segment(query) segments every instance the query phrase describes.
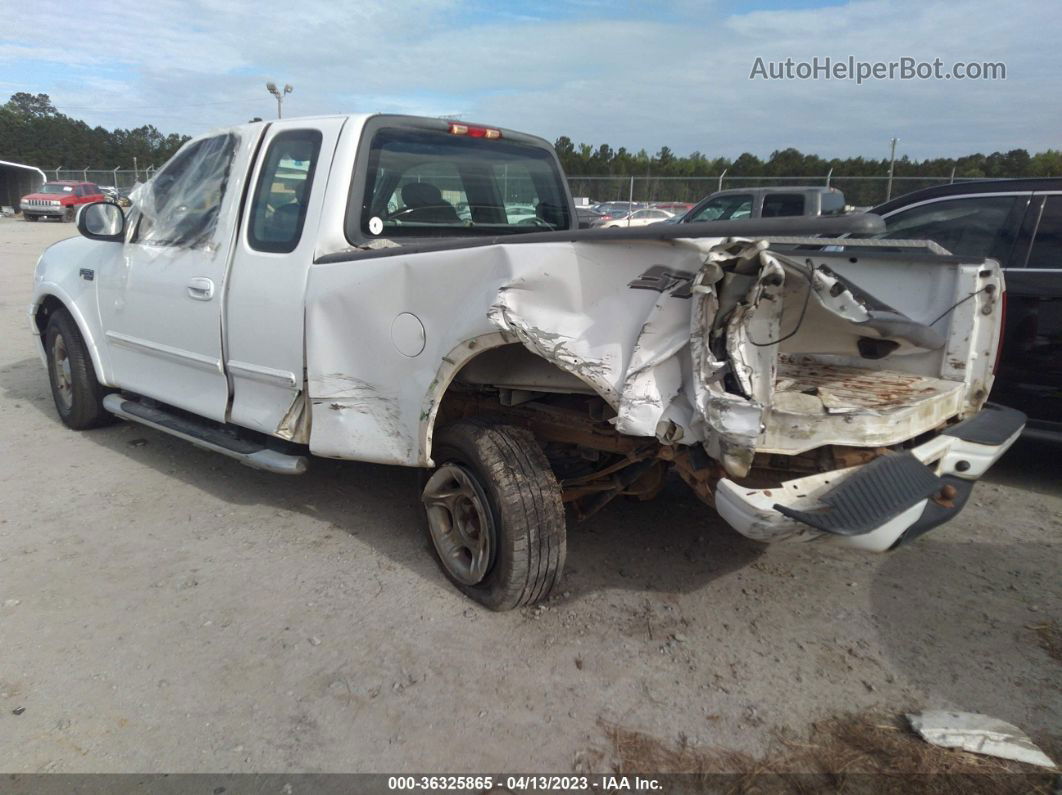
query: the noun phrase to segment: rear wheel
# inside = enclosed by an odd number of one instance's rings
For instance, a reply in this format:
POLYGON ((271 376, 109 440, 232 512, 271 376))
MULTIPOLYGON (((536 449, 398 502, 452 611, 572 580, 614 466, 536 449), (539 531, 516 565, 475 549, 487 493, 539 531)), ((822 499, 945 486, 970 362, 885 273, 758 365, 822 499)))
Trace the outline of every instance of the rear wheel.
POLYGON ((64 424, 75 430, 89 429, 113 421, 113 416, 103 408, 102 401, 107 392, 98 381, 86 346, 77 325, 65 309, 59 309, 51 315, 45 333, 45 343, 49 377, 53 398, 60 417, 64 424))
POLYGON ((560 582, 566 551, 565 517, 558 483, 534 437, 526 429, 480 419, 461 420, 441 430, 436 436, 433 456, 439 465, 428 478, 422 494, 432 545, 443 572, 465 594, 493 610, 506 610, 544 600, 560 582))

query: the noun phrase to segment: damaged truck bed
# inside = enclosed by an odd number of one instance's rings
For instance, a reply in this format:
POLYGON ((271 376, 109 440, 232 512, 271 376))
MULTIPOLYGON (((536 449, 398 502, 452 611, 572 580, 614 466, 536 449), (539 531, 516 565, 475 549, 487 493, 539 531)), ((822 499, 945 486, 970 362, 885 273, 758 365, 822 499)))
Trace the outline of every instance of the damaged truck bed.
POLYGON ((303 471, 311 455, 427 468, 422 495, 430 538, 444 572, 466 595, 499 610, 543 599, 559 582, 565 555, 565 505, 577 517, 593 514, 621 494, 651 500, 673 470, 736 530, 755 540, 815 539, 883 552, 948 520, 963 507, 973 483, 1015 441, 1025 418, 989 403, 1004 301, 1003 275, 994 261, 969 261, 911 241, 883 241, 859 256, 825 250, 811 235, 874 231, 882 225, 875 217, 735 221, 623 230, 578 230, 556 158, 544 141, 510 131, 436 120, 380 116, 297 120, 237 127, 205 150, 177 205, 160 192, 184 177, 148 184, 127 218, 111 207, 81 213, 83 239, 54 247, 40 261, 31 318, 52 377, 57 408, 70 427, 88 427, 107 412, 169 432, 261 468, 289 474, 303 471), (218 206, 210 226, 197 216, 192 243, 172 245, 183 219, 167 217, 179 207, 203 206, 202 184, 218 206), (81 339, 94 383, 65 383, 62 357, 81 339), (278 193, 280 157, 307 165, 305 183, 261 203, 262 191, 278 193), (183 298, 171 305, 157 304, 160 259, 183 298), (209 319, 202 302, 215 306, 220 336, 186 349, 209 319), (75 276, 88 263, 101 271, 94 290, 75 276), (517 216, 509 200, 536 207, 536 217, 517 216), (160 311, 176 328, 151 326, 160 311))

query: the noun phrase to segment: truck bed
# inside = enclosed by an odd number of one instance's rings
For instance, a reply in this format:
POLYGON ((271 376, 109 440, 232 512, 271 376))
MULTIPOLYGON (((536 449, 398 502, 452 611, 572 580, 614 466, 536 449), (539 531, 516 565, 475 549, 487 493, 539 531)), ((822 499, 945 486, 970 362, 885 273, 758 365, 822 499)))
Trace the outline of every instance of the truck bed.
POLYGON ((938 426, 962 410, 964 383, 889 369, 877 370, 836 364, 808 355, 780 355, 773 404, 762 445, 757 448, 762 452, 794 452, 794 439, 798 439, 797 448, 810 449, 824 443, 850 444, 855 437, 870 446, 896 444, 938 426))

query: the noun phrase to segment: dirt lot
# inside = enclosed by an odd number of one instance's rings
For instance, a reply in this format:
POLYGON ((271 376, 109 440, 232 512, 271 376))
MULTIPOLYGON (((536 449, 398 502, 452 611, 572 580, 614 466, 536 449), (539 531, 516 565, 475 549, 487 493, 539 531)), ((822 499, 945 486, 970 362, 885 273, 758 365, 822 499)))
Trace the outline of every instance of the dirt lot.
POLYGON ((0 745, 0 771, 568 771, 581 766, 606 767, 615 759, 614 726, 674 745, 761 753, 779 728, 804 733, 813 721, 844 713, 946 706, 987 713, 1017 724, 1057 754, 1062 703, 1058 632, 1062 613, 1062 456, 1057 449, 1022 442, 978 488, 961 519, 892 554, 873 557, 819 545, 763 547, 739 537, 675 483, 654 503, 617 502, 591 521, 571 527, 564 594, 546 607, 493 615, 468 602, 443 580, 426 548, 411 470, 321 460, 302 478, 272 477, 138 426, 122 425, 86 433, 69 432, 58 421, 26 321, 33 264, 46 244, 75 233, 71 225, 0 219, 0 745))

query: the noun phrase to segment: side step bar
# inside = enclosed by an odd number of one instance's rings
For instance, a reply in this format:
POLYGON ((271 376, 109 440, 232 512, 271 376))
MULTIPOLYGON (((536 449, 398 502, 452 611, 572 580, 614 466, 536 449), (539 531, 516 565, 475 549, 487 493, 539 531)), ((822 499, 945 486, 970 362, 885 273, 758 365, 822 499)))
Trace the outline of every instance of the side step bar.
POLYGON ((199 447, 223 454, 253 468, 278 474, 293 475, 304 474, 309 463, 306 456, 284 454, 253 442, 236 438, 209 425, 125 398, 115 392, 104 397, 103 404, 105 409, 119 418, 138 423, 183 439, 199 447))

